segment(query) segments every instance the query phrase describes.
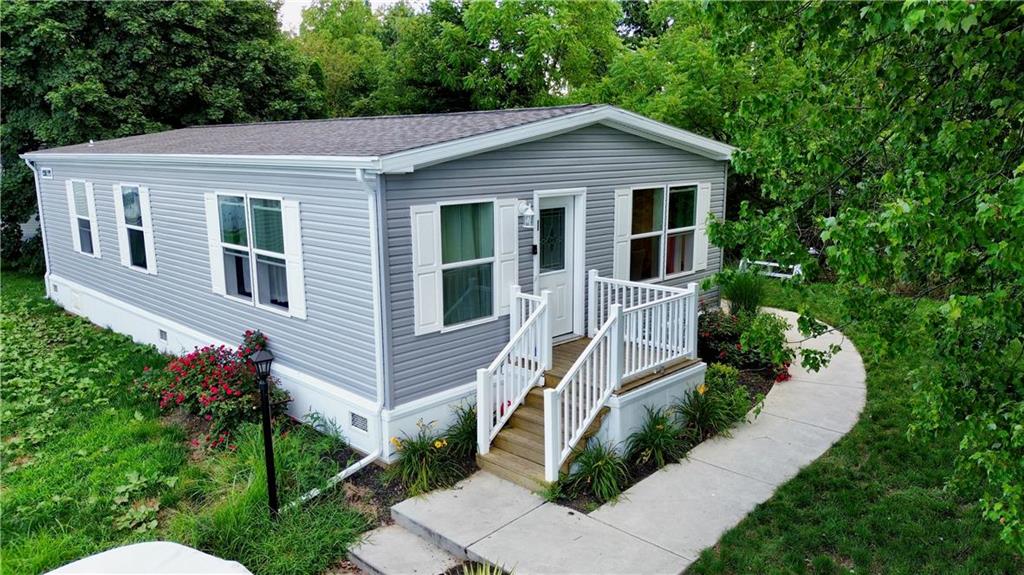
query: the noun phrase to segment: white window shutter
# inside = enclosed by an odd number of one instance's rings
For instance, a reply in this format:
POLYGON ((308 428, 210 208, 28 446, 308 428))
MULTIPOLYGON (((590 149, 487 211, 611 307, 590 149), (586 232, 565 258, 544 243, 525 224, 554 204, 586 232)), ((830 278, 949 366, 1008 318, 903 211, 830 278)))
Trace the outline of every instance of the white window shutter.
POLYGON ((709 244, 707 233, 707 221, 710 210, 710 206, 711 186, 710 182, 698 182, 696 209, 696 230, 694 236, 694 262, 693 269, 695 272, 707 269, 709 244))
POLYGON ((435 204, 414 206, 410 208, 413 264, 414 324, 414 333, 418 335, 439 331, 443 325, 442 302, 441 245, 439 207, 435 204))
POLYGON ((301 233, 301 223, 299 202, 295 200, 282 200, 282 219, 284 238, 284 246, 287 270, 288 309, 291 316, 302 319, 307 317, 301 233))
MULTIPOLYGON (((157 270, 156 251, 155 246, 150 200, 150 193, 148 187, 139 187, 139 199, 141 212, 142 222, 144 229, 147 268, 147 272, 151 274, 156 274, 157 270)), ((122 252, 122 258, 124 258, 124 252, 122 252)), ((123 222, 123 215, 120 221, 123 222)))
POLYGON ((127 229, 125 225, 124 210, 121 185, 115 183, 112 187, 112 195, 114 203, 115 213, 116 227, 118 239, 120 261, 123 266, 130 266, 130 252, 128 240, 127 229))
POLYGON ((496 225, 496 254, 495 282, 497 309, 497 315, 504 315, 510 312, 510 291, 511 286, 518 284, 518 246, 519 242, 518 221, 518 198, 496 201, 495 207, 496 215, 495 221, 496 225))
POLYGON ((613 278, 628 280, 630 267, 630 241, 632 222, 631 214, 632 202, 632 194, 629 188, 615 189, 614 196, 613 260, 613 278))
POLYGON ((91 182, 86 182, 86 187, 87 201, 88 199, 89 218, 91 222, 91 232, 93 247, 93 254, 96 258, 101 256, 99 237, 97 214, 95 204, 94 187, 91 182))
POLYGON ((81 252, 80 236, 79 235, 73 187, 73 184, 71 180, 66 180, 66 191, 68 204, 70 227, 72 242, 75 251, 81 252))
POLYGON ((207 226, 211 281, 212 291, 217 294, 226 295, 226 289, 224 271, 224 261, 220 243, 220 233, 218 203, 216 193, 205 193, 204 196, 207 226))

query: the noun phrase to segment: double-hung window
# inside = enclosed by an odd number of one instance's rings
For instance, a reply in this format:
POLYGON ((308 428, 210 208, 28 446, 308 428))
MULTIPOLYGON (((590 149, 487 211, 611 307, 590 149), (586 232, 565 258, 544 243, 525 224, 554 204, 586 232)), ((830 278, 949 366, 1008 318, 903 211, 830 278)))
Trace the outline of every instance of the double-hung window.
POLYGON ((70 180, 65 183, 69 210, 71 229, 72 243, 75 251, 95 257, 100 257, 100 249, 93 187, 92 183, 76 180, 70 180))
POLYGON ((517 199, 483 199, 412 206, 410 210, 413 260, 414 323, 416 335, 459 328, 490 320, 509 312, 510 287, 517 283, 518 233, 517 199))
POLYGON ((494 307, 494 249, 493 202, 445 205, 440 206, 440 220, 442 264, 442 302, 443 326, 449 326, 492 316, 494 307))
POLYGON ((225 193, 207 195, 207 211, 211 256, 211 269, 214 291, 259 307, 305 318, 305 295, 302 274, 298 202, 259 196, 225 193))
POLYGON ((150 207, 150 195, 147 187, 134 184, 120 184, 112 187, 118 233, 121 264, 127 267, 152 274, 156 274, 156 264, 155 247, 153 243, 152 222, 150 207))
POLYGON ((616 191, 615 277, 637 281, 656 281, 689 274, 706 268, 707 252, 706 219, 709 203, 710 183, 674 184, 636 187, 616 191))

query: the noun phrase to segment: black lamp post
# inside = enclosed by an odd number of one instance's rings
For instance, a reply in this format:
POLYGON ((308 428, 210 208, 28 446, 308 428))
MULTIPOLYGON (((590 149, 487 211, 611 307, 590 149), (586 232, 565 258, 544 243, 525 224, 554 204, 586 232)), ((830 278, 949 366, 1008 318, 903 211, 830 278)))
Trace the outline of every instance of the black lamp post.
POLYGON ((279 509, 272 439, 269 386, 268 380, 274 356, 269 350, 261 349, 254 353, 250 358, 255 365, 259 382, 261 401, 263 433, 268 490, 269 505, 272 519, 277 519, 279 509))

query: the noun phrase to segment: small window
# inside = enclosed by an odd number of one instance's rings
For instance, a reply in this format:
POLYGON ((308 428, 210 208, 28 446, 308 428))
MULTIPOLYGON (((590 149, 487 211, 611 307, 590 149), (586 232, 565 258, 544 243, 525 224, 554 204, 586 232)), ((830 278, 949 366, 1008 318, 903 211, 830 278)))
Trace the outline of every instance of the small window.
POLYGON ((440 208, 441 254, 443 326, 449 326, 493 315, 494 297, 494 249, 493 202, 444 205, 440 208))
POLYGON ((632 212, 629 269, 630 280, 642 281, 691 272, 694 267, 694 258, 698 189, 695 185, 643 188, 632 189, 632 212))
POLYGON ((281 200, 222 195, 218 199, 218 210, 224 266, 225 294, 273 309, 288 310, 289 306, 287 260, 284 253, 285 247, 281 200))
POLYGON ((149 266, 147 255, 147 232, 143 217, 142 200, 139 186, 122 185, 120 189, 122 206, 123 220, 120 224, 124 227, 124 239, 128 245, 128 266, 148 270, 149 266))
POLYGON ((69 192, 69 208, 71 215, 73 243, 76 250, 85 254, 98 256, 97 235, 95 216, 95 211, 91 194, 90 184, 82 181, 71 181, 68 188, 69 192))

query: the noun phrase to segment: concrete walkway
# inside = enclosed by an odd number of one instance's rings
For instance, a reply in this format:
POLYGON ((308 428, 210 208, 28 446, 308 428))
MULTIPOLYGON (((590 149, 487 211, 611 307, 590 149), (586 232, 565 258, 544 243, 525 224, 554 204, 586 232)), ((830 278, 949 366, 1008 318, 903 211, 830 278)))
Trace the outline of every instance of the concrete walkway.
MULTIPOLYGON (((451 489, 404 501, 391 509, 397 524, 435 547, 416 551, 433 562, 416 566, 398 560, 413 551, 383 543, 396 540, 392 532, 383 537, 372 535, 352 552, 353 560, 370 573, 439 573, 456 558, 468 558, 501 566, 519 575, 565 573, 678 573, 686 569, 704 548, 714 545, 725 531, 731 528, 852 428, 864 406, 866 395, 864 366, 852 344, 839 333, 830 333, 802 345, 819 350, 830 343, 841 343, 843 349, 822 372, 809 373, 794 364, 791 380, 776 385, 767 396, 760 417, 735 428, 730 437, 718 437, 696 446, 685 461, 667 466, 627 490, 617 502, 604 505, 587 516, 548 502, 513 484, 481 472, 451 489)), ((771 309, 795 326, 797 314, 771 309)), ((803 339, 792 326, 786 336, 791 343, 803 339)))

